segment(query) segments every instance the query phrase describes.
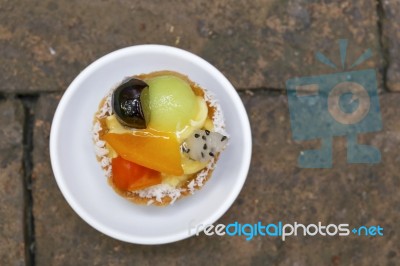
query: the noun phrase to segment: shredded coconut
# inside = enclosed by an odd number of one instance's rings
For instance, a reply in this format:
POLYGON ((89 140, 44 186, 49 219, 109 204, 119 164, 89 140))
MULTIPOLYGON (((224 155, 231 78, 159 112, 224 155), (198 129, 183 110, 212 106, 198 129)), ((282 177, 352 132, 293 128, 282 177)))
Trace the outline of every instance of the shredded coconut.
POLYGON ((98 115, 97 113, 97 118, 100 118, 98 119, 111 115, 112 113, 111 101, 112 95, 111 97, 112 93, 113 90, 111 90, 107 96, 105 101, 103 105, 99 111, 98 115))
POLYGON ((104 170, 105 168, 106 175, 107 177, 111 176, 111 161, 107 156, 108 152, 109 152, 107 148, 105 146, 105 141, 100 140, 99 137, 99 133, 102 129, 100 124, 97 120, 94 125, 92 130, 93 140, 95 144, 94 149, 95 147, 95 152, 97 157, 100 158, 100 163, 104 170))
MULTIPOLYGON (((190 181, 186 188, 176 188, 167 184, 161 184, 137 191, 132 192, 130 193, 135 194, 142 198, 146 198, 150 199, 147 203, 147 205, 151 205, 156 201, 161 202, 164 197, 168 196, 171 200, 170 204, 172 204, 181 196, 182 192, 188 191, 192 194, 194 194, 195 190, 203 185, 210 171, 214 169, 215 165, 214 158, 208 164, 194 179, 190 181)), ((95 151, 97 156, 100 160, 101 165, 105 171, 107 177, 111 177, 111 159, 107 157, 108 152, 105 141, 99 140, 99 133, 102 129, 99 121, 96 121, 93 126, 92 132, 95 145, 95 151)), ((215 131, 221 134, 226 135, 224 119, 221 108, 213 93, 203 88, 205 101, 215 110, 212 118, 215 131)), ((112 108, 111 101, 113 88, 107 96, 104 102, 96 116, 99 119, 106 117, 112 114, 112 108)))
POLYGON ((155 197, 155 201, 162 202, 163 197, 167 196, 171 198, 171 203, 169 204, 173 204, 181 195, 181 191, 182 192, 186 189, 180 188, 176 188, 171 186, 167 184, 161 184, 153 186, 138 191, 134 191, 133 193, 139 195, 139 197, 144 198, 151 198, 155 197))
POLYGON ((195 184, 195 179, 193 179, 193 181, 192 179, 188 185, 187 184, 188 189, 191 194, 194 194, 195 186, 194 188, 195 184))
POLYGON ((199 187, 201 187, 202 186, 204 181, 207 177, 210 171, 214 169, 215 165, 214 160, 213 158, 208 164, 197 176, 195 180, 196 180, 195 184, 199 187))
POLYGON ((227 132, 225 130, 225 126, 224 119, 221 107, 216 98, 214 93, 211 92, 205 89, 203 89, 204 93, 204 97, 210 106, 214 108, 214 114, 212 120, 213 118, 214 128, 215 132, 217 132, 223 135, 227 136, 227 132))

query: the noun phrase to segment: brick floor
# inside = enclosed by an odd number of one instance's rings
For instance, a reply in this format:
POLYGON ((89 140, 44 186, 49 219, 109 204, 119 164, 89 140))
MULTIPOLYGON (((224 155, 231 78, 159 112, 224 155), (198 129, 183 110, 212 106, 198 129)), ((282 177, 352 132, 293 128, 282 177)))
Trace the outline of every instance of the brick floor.
POLYGON ((400 43, 400 27, 398 22, 400 21, 400 1, 382 1, 381 10, 383 18, 381 26, 383 30, 382 40, 387 48, 384 55, 387 62, 388 68, 386 74, 386 80, 388 89, 392 91, 400 91, 400 53, 399 49, 400 43))
POLYGON ((398 171, 400 132, 398 114, 400 67, 399 2, 394 0, 318 1, 293 0, 287 1, 272 0, 238 1, 223 0, 186 2, 182 1, 56 1, 45 0, 37 2, 0 0, 0 122, 6 126, 0 128, 0 265, 120 265, 187 264, 202 265, 211 261, 216 264, 257 265, 396 265, 399 255, 400 194, 396 191, 400 184, 398 171), (203 235, 163 246, 142 246, 119 242, 96 231, 79 218, 63 198, 55 182, 50 163, 48 145, 52 117, 63 92, 78 73, 95 59, 118 48, 145 43, 157 43, 175 46, 194 52, 212 63, 223 72, 239 91, 251 121, 253 138, 253 157, 248 179, 237 200, 219 222, 277 222, 340 223, 344 221, 356 225, 383 225, 386 236, 379 238, 359 238, 352 236, 346 238, 298 237, 284 241, 270 237, 258 237, 247 243, 242 237, 207 237, 203 235), (382 162, 377 165, 348 165, 345 161, 345 138, 336 138, 334 144, 334 165, 332 169, 301 169, 296 166, 297 155, 304 149, 318 146, 316 141, 302 143, 292 141, 284 83, 289 78, 341 71, 337 39, 348 39, 347 67, 365 50, 370 47, 374 56, 356 69, 373 68, 377 69, 384 129, 380 132, 363 135, 360 141, 374 145, 382 151, 382 162), (314 59, 317 50, 327 55, 338 67, 335 71, 314 59), (23 102, 28 111, 24 113, 23 102))
MULTIPOLYGON (((0 69, 3 74, 0 78, 4 91, 15 92, 63 91, 78 73, 87 65, 99 57, 118 48, 145 43, 156 43, 176 46, 194 52, 212 63, 224 73, 237 88, 284 88, 285 79, 295 76, 303 76, 311 74, 330 73, 331 69, 322 65, 314 60, 314 54, 319 51, 323 52, 338 64, 339 58, 336 39, 349 38, 348 64, 352 63, 366 48, 371 48, 376 55, 362 66, 383 69, 380 50, 376 0, 306 2, 301 0, 283 2, 279 0, 231 1, 227 0, 207 1, 199 1, 183 4, 180 0, 157 5, 155 1, 79 1, 79 5, 68 1, 56 1, 45 0, 34 4, 3 0, 1 9, 0 46, 3 55, 0 59, 0 69)), ((394 33, 397 28, 388 29, 388 34, 394 33)))
POLYGON ((0 129, 0 206, 0 261, 2 265, 25 265, 24 240, 24 197, 23 192, 24 188, 23 177, 23 140, 22 135, 24 119, 24 111, 20 100, 0 100, 0 123, 7 126, 0 129))

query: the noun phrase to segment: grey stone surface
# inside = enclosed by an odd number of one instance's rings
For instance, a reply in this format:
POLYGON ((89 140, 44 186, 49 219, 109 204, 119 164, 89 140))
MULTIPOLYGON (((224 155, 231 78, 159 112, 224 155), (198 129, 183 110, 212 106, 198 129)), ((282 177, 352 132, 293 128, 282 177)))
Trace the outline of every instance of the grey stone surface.
POLYGON ((295 0, 282 1, 278 0, 154 1, 126 0, 110 1, 52 1, 0 0, 0 122, 7 126, 0 127, 0 265, 25 265, 24 242, 22 143, 23 113, 21 102, 13 97, 17 94, 32 94, 40 96, 35 108, 33 167, 33 201, 34 205, 36 265, 120 265, 187 264, 282 265, 396 265, 400 259, 400 195, 397 190, 400 186, 399 163, 400 125, 398 114, 399 95, 385 92, 380 96, 384 127, 382 131, 361 136, 360 141, 378 146, 384 157, 379 165, 350 165, 346 163, 346 141, 343 137, 335 138, 333 169, 301 169, 296 166, 297 157, 301 150, 319 146, 318 141, 294 142, 291 137, 286 96, 276 92, 268 92, 262 88, 283 90, 288 78, 342 72, 337 39, 348 39, 347 68, 369 47, 373 53, 372 57, 354 70, 373 68, 377 70, 379 89, 382 93, 384 80, 389 91, 400 91, 400 2, 393 0, 317 1, 295 0), (238 199, 219 222, 261 222, 348 223, 355 226, 379 224, 385 228, 385 237, 361 238, 353 236, 342 238, 303 237, 291 238, 284 242, 273 237, 257 237, 247 243, 243 237, 207 237, 203 235, 169 245, 157 246, 140 246, 120 242, 103 235, 90 227, 76 215, 63 198, 55 182, 50 164, 48 145, 52 116, 62 93, 81 70, 98 58, 119 48, 145 43, 156 43, 179 47, 200 55, 220 69, 240 92, 252 122, 253 138, 253 159, 248 179, 238 199), (314 56, 319 50, 337 65, 337 70, 319 63, 314 56))
MULTIPOLYGON (((230 211, 233 219, 238 216, 242 220, 257 220, 311 223, 348 223, 352 226, 381 224, 385 229, 385 236, 378 238, 360 238, 355 236, 326 238, 318 237, 301 237, 293 238, 279 244, 277 265, 395 265, 398 260, 400 219, 399 209, 400 197, 397 191, 400 181, 397 167, 399 158, 400 124, 396 114, 396 107, 400 97, 396 94, 385 94, 381 96, 382 116, 384 127, 381 132, 364 134, 360 138, 360 142, 378 147, 382 153, 382 163, 374 165, 346 164, 346 145, 344 137, 337 137, 334 141, 334 166, 330 169, 301 169, 296 166, 297 157, 302 149, 318 148, 318 141, 302 142, 292 142, 286 96, 280 95, 273 96, 269 93, 256 93, 253 97, 245 96, 244 100, 253 125, 253 154, 251 171, 241 194, 243 203, 235 213, 236 204, 230 211)), ((270 256, 265 248, 253 255, 252 259, 260 264, 270 256)), ((268 240, 259 240, 268 247, 268 240)))
POLYGON ((400 184, 397 166, 400 159, 397 148, 400 144, 400 123, 396 116, 400 94, 383 94, 381 100, 384 129, 380 132, 363 135, 359 141, 374 145, 380 149, 383 155, 382 163, 375 165, 349 165, 345 159, 345 138, 336 138, 334 144, 334 165, 332 169, 299 169, 296 162, 299 151, 318 146, 317 140, 306 143, 292 142, 286 96, 279 93, 259 91, 241 94, 251 121, 253 138, 253 155, 250 173, 242 191, 233 206, 219 221, 226 224, 236 221, 243 223, 263 222, 306 223, 348 223, 352 226, 369 225, 380 225, 384 227, 384 237, 349 237, 292 237, 283 242, 279 238, 267 237, 256 237, 248 242, 242 237, 207 237, 203 235, 171 244, 159 246, 145 246, 123 243, 105 236, 93 229, 77 216, 67 204, 56 185, 49 162, 48 143, 51 118, 60 96, 59 94, 41 96, 36 109, 34 157, 34 184, 33 188, 36 241, 36 264, 64 265, 68 264, 81 265, 152 265, 156 264, 175 265, 202 265, 212 262, 219 265, 352 265, 395 265, 398 260, 400 247, 399 223, 400 219, 400 195, 397 190, 400 184))
POLYGON ((24 203, 23 188, 23 174, 22 161, 23 149, 22 136, 24 116, 23 108, 19 100, 6 100, 0 100, 0 134, 0 265, 25 265, 23 221, 24 203))
POLYGON ((212 11, 209 20, 215 36, 205 44, 204 56, 221 69, 236 86, 242 88, 253 88, 257 87, 274 88, 284 88, 286 79, 294 77, 333 73, 342 71, 337 40, 342 39, 348 39, 349 43, 347 61, 347 67, 367 48, 371 48, 375 54, 373 58, 359 68, 381 68, 380 52, 375 1, 308 1, 296 0, 294 1, 252 1, 250 7, 245 0, 230 6, 228 2, 224 5, 215 4, 219 9, 209 5, 212 11), (321 52, 328 56, 339 68, 334 70, 318 62, 315 58, 315 52, 321 52), (221 22, 212 17, 213 13, 223 18, 221 22))
POLYGON ((386 0, 382 2, 383 15, 382 24, 383 37, 383 42, 387 50, 386 58, 388 65, 387 73, 386 77, 386 81, 388 89, 392 91, 400 91, 400 1, 394 1, 386 0))
POLYGON ((324 53, 334 62, 340 66, 337 39, 345 38, 349 39, 348 66, 366 49, 371 48, 375 56, 358 68, 376 68, 382 71, 375 0, 338 1, 272 0, 238 1, 228 0, 187 2, 178 0, 170 1, 87 1, 55 1, 48 0, 33 2, 20 0, 14 1, 1 0, 0 13, 0 64, 2 91, 14 92, 63 91, 80 71, 91 62, 103 55, 120 48, 137 44, 156 43, 180 47, 200 55, 220 69, 237 88, 284 88, 285 80, 292 77, 331 73, 341 71, 341 66, 336 71, 314 60, 314 55, 318 50, 324 53))

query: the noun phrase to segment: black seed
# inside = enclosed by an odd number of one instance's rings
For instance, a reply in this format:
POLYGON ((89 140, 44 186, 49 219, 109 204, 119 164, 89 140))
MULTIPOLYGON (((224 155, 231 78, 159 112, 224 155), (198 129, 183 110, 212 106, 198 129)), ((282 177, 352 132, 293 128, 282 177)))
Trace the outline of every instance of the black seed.
POLYGON ((181 148, 184 153, 189 153, 190 151, 191 150, 186 147, 187 146, 182 145, 181 148))
POLYGON ((210 131, 209 130, 205 130, 206 135, 209 135, 210 133, 210 131))
POLYGON ((203 138, 201 139, 206 140, 206 137, 204 136, 201 137, 203 138))
POLYGON ((201 136, 198 134, 193 135, 196 137, 194 138, 199 138, 201 136))
POLYGON ((201 154, 202 158, 204 158, 204 153, 202 151, 201 154))
POLYGON ((203 149, 206 150, 207 150, 207 144, 204 144, 203 149))
POLYGON ((225 136, 224 135, 221 139, 221 143, 222 142, 228 138, 225 136))
POLYGON ((214 153, 211 152, 208 154, 212 157, 214 157, 214 153))

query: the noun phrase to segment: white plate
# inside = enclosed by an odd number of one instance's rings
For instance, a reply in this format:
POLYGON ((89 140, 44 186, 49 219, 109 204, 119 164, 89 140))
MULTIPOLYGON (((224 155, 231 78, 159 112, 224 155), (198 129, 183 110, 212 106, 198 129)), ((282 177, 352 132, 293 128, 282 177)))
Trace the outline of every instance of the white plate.
POLYGON ((238 195, 245 181, 250 164, 252 142, 249 122, 244 106, 232 85, 216 68, 196 55, 180 49, 159 45, 140 45, 117 50, 97 60, 80 73, 65 92, 57 108, 51 128, 50 145, 51 163, 57 183, 65 198, 78 215, 94 228, 107 235, 126 242, 145 244, 159 244, 177 241, 188 237, 194 234, 194 229, 189 235, 189 225, 204 224, 212 224, 226 212, 238 195), (211 179, 195 194, 176 201, 173 205, 162 207, 136 205, 116 194, 110 186, 95 156, 91 132, 93 117, 101 100, 111 88, 120 82, 127 76, 152 72, 159 70, 172 70, 188 75, 190 79, 213 92, 219 101, 225 116, 226 128, 230 136, 229 145, 221 155, 211 179))

